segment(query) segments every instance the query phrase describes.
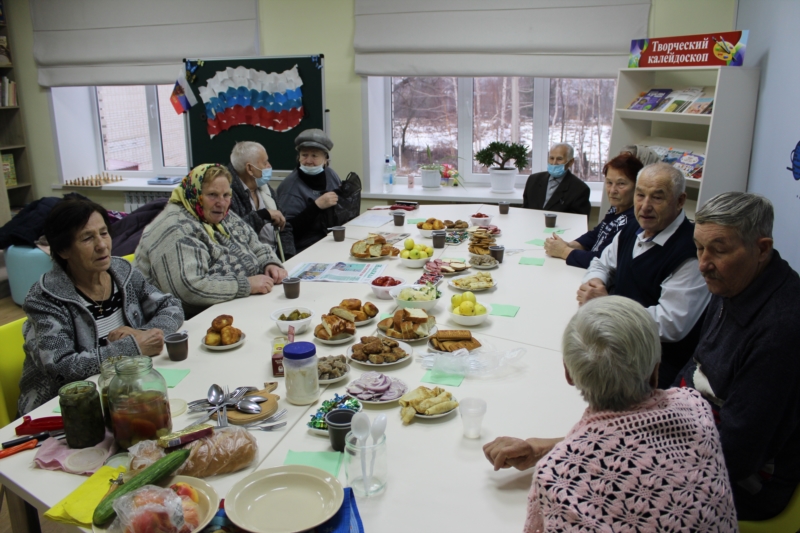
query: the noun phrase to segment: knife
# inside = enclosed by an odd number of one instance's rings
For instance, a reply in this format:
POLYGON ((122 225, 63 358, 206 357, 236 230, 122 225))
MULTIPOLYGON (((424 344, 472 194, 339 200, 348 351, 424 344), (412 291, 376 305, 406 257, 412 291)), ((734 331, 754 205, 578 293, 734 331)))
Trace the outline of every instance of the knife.
POLYGON ((22 444, 4 449, 0 453, 0 459, 2 459, 15 454, 22 451, 26 450, 33 449, 40 446, 41 442, 35 438, 22 444))
POLYGON ((56 437, 64 433, 62 429, 61 431, 47 431, 32 435, 23 436, 0 444, 0 448, 5 449, 11 448, 30 441, 33 440, 43 441, 51 437, 56 437))

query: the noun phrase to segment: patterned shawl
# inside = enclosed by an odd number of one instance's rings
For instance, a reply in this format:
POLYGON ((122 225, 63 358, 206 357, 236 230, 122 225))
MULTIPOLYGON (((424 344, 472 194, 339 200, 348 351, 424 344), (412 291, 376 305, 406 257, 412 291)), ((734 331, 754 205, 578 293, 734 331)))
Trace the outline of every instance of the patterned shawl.
POLYGON ((184 177, 180 185, 174 189, 170 198, 169 202, 181 205, 201 222, 205 230, 209 235, 213 242, 217 242, 214 235, 215 230, 228 237, 230 236, 222 223, 216 224, 210 224, 205 219, 201 201, 203 178, 208 169, 215 166, 219 167, 222 165, 216 164, 204 164, 194 167, 189 174, 184 177))

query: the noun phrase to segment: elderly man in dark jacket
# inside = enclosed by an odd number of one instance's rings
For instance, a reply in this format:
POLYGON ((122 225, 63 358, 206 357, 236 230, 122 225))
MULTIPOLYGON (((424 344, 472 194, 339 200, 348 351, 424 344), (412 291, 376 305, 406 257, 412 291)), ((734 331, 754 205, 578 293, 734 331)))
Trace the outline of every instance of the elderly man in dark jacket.
POLYGON ((589 215, 591 210, 590 195, 590 189, 582 180, 569 171, 574 163, 574 150, 570 144, 561 143, 555 145, 550 149, 548 157, 548 171, 532 174, 528 177, 523 194, 523 208, 589 215))
POLYGON ((800 481, 800 359, 797 355, 800 344, 800 329, 797 325, 797 306, 800 301, 800 277, 773 247, 772 230, 774 216, 772 204, 766 198, 753 194, 730 192, 713 197, 697 212, 694 234, 700 270, 712 295, 702 328, 700 341, 692 358, 680 372, 676 384, 695 388, 708 400, 714 412, 731 481, 739 520, 764 520, 779 514, 786 506, 800 481))

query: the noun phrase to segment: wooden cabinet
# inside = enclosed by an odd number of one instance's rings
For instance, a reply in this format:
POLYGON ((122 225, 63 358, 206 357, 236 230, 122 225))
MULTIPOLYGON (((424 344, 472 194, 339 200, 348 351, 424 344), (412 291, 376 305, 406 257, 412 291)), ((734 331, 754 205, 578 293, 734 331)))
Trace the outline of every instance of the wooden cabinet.
MULTIPOLYGON (((26 139, 21 109, 19 105, 3 106, 0 100, 0 156, 12 155, 13 159, 17 181, 16 185, 6 185, 5 180, 0 179, 0 225, 4 224, 10 220, 13 210, 22 207, 32 200, 32 175, 26 148, 26 139)), ((16 81, 13 64, 14 50, 10 50, 12 62, 0 64, 0 78, 5 77, 10 81, 16 81)), ((8 44, 8 26, 3 21, 0 25, 0 37, 4 37, 8 44)), ((17 95, 20 91, 17 86, 17 95)))
MULTIPOLYGON (((615 100, 615 109, 609 151, 609 159, 617 154, 624 146, 635 144, 663 146, 677 150, 691 151, 706 156, 702 180, 687 178, 687 192, 691 200, 686 212, 692 216, 695 205, 700 206, 715 195, 730 191, 746 191, 748 178, 759 82, 759 70, 739 67, 692 67, 694 68, 620 69, 615 100), (704 85, 706 92, 713 91, 714 100, 712 115, 702 115, 630 110, 626 108, 636 96, 652 88, 669 88, 675 90, 704 85)), ((601 209, 601 218, 610 206, 604 194, 601 209)))

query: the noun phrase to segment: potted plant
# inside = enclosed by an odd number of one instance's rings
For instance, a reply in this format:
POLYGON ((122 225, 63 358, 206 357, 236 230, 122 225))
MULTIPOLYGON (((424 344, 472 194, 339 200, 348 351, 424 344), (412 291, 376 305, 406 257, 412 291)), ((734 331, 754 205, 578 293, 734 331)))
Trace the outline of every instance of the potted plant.
POLYGON ((494 141, 483 149, 475 153, 475 160, 489 170, 492 192, 501 193, 513 193, 514 187, 514 181, 518 171, 522 171, 528 164, 528 148, 525 144, 494 141), (513 166, 508 162, 514 161, 513 166))
POLYGON ((422 180, 422 188, 441 188, 440 177, 441 165, 433 163, 432 154, 430 147, 426 145, 426 150, 428 159, 428 163, 420 167, 420 171, 422 180))

